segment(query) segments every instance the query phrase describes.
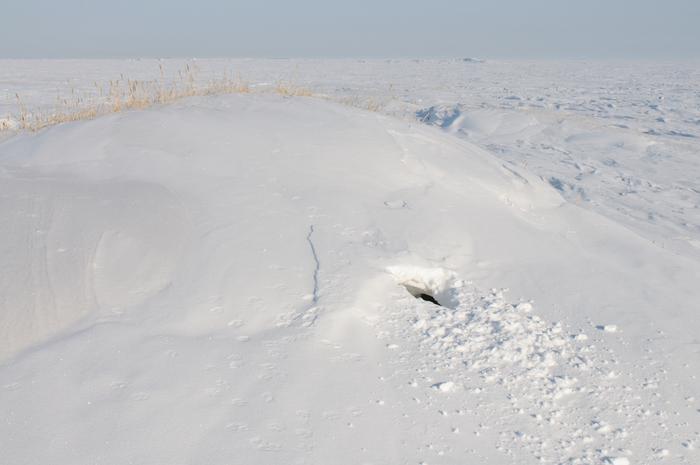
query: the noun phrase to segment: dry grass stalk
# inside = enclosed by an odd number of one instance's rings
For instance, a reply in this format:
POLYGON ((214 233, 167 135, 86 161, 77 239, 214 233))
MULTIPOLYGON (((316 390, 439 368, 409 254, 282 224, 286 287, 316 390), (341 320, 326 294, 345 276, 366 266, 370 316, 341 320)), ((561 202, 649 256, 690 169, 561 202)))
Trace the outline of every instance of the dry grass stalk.
POLYGON ((167 85, 162 65, 160 65, 160 80, 150 81, 125 79, 122 75, 120 79, 109 81, 107 92, 95 82, 98 96, 88 99, 76 95, 75 90, 71 92, 72 99, 57 97, 55 110, 51 111, 28 112, 19 95, 16 95, 19 111, 17 115, 0 120, 0 131, 13 129, 11 122, 16 121, 16 128, 22 130, 36 131, 52 125, 68 122, 92 119, 102 115, 136 109, 144 109, 155 105, 171 103, 186 97, 243 93, 251 92, 248 84, 238 78, 232 79, 226 74, 221 78, 212 80, 201 86, 197 85, 196 70, 194 66, 187 65, 184 70, 178 71, 178 79, 167 85))
MULTIPOLYGON (((0 120, 0 131, 11 130, 20 130, 37 131, 53 125, 69 122, 93 119, 102 115, 136 109, 144 109, 157 105, 168 104, 187 97, 250 93, 252 89, 238 76, 234 79, 227 74, 199 85, 196 76, 197 71, 196 66, 187 64, 184 69, 178 71, 177 78, 168 84, 162 64, 159 67, 160 75, 158 80, 137 80, 125 79, 123 75, 118 79, 109 81, 106 89, 96 83, 94 96, 87 95, 82 97, 72 90, 70 99, 57 95, 55 110, 48 111, 29 112, 18 94, 16 94, 19 113, 0 120)), ((388 103, 371 98, 361 99, 357 97, 339 98, 314 93, 310 89, 280 80, 273 88, 258 88, 258 92, 272 92, 287 97, 315 97, 374 112, 382 112, 388 103)))
POLYGON ((287 82, 287 83, 280 81, 274 88, 274 92, 280 95, 288 97, 308 97, 315 96, 313 92, 307 88, 295 85, 287 82))

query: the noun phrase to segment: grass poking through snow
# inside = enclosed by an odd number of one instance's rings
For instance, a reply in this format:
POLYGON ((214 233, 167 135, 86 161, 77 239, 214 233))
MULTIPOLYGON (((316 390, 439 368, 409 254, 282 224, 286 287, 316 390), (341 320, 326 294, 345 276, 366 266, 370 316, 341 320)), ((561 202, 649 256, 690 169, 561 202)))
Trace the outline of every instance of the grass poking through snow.
POLYGON ((23 131, 38 131, 47 127, 63 123, 93 119, 100 116, 135 109, 144 109, 157 105, 168 104, 188 97, 218 95, 254 93, 273 93, 286 97, 315 97, 333 101, 341 104, 380 113, 388 103, 372 99, 362 99, 358 97, 335 97, 315 93, 307 87, 300 86, 287 81, 279 81, 273 86, 252 86, 238 76, 233 78, 226 73, 222 76, 206 81, 198 78, 196 64, 188 64, 172 78, 166 78, 164 70, 160 64, 160 78, 152 80, 133 80, 122 76, 103 85, 96 83, 93 91, 83 90, 77 93, 74 88, 68 97, 57 96, 55 104, 51 110, 30 110, 19 94, 15 94, 18 112, 0 119, 0 132, 23 131))

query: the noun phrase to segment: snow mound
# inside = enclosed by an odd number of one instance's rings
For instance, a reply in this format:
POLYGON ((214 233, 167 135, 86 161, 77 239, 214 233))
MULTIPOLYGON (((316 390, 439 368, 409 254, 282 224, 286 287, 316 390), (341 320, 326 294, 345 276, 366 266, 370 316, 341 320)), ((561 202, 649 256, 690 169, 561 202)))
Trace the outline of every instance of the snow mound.
MULTIPOLYGON (((340 129, 347 116, 332 105, 323 109, 325 119, 316 124, 318 102, 299 104, 299 108, 261 96, 255 105, 243 99, 202 100, 200 106, 182 105, 151 111, 113 116, 82 124, 65 125, 35 136, 10 140, 3 149, 2 164, 9 171, 2 185, 4 208, 17 214, 13 229, 4 229, 3 243, 14 245, 5 252, 5 261, 15 263, 5 271, 8 289, 14 289, 0 305, 0 354, 9 354, 58 332, 93 311, 105 316, 137 308, 165 289, 187 300, 199 300, 199 296, 188 297, 190 282, 182 280, 183 262, 189 256, 210 256, 230 244, 237 247, 241 238, 219 243, 215 241, 238 221, 247 221, 264 188, 270 190, 270 203, 259 213, 265 217, 273 204, 286 211, 298 234, 306 235, 316 222, 317 194, 322 192, 340 205, 353 205, 357 188, 366 188, 373 203, 394 206, 396 192, 402 194, 401 205, 408 199, 423 199, 420 185, 444 185, 447 190, 466 182, 460 189, 526 210, 551 201, 544 183, 527 184, 474 147, 466 146, 474 158, 459 161, 464 145, 447 149, 441 135, 408 130, 400 126, 383 128, 374 121, 351 123, 368 134, 364 142, 356 142, 340 129), (332 153, 320 153, 296 134, 314 132, 316 125, 329 128, 316 136, 332 153), (288 119, 300 117, 295 130, 285 126, 288 119), (196 241, 187 235, 200 230, 202 237, 196 241), (324 177, 305 170, 308 164, 324 177), (344 140, 345 148, 335 146, 344 140)), ((192 277, 200 283, 221 281, 227 267, 195 262, 187 264, 201 271, 192 277)), ((243 290, 234 284, 226 300, 232 301, 237 293, 258 295, 264 291, 243 290)), ((185 327, 211 327, 200 320, 185 327)), ((318 290, 309 290, 315 303, 318 290)))
POLYGON ((503 163, 484 150, 436 129, 314 99, 239 94, 224 98, 195 98, 172 105, 53 127, 37 134, 19 134, 0 145, 0 344, 0 411, 7 412, 0 426, 3 460, 8 463, 200 463, 224 465, 243 457, 246 464, 293 463, 600 463, 609 458, 649 456, 662 449, 677 457, 695 453, 681 444, 694 438, 692 398, 695 389, 697 320, 687 320, 680 310, 697 300, 697 267, 601 217, 563 202, 557 190, 544 180, 503 163), (509 288, 526 298, 513 303, 493 286, 509 288), (613 322, 625 331, 595 332, 595 325, 613 322), (423 292, 441 305, 413 298, 423 292))

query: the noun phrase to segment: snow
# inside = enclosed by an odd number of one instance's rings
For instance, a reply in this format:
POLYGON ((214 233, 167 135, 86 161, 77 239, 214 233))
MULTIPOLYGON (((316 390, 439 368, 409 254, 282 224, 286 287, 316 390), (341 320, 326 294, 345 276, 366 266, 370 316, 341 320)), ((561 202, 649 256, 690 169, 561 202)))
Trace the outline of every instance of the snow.
POLYGON ((291 83, 345 104, 378 109, 383 113, 436 125, 483 146, 510 165, 546 178, 567 200, 608 217, 663 247, 684 255, 700 256, 700 186, 700 164, 696 155, 700 144, 700 95, 693 84, 700 79, 700 62, 529 61, 465 60, 460 58, 387 60, 315 59, 99 60, 0 60, 0 118, 19 113, 19 102, 30 111, 51 112, 57 99, 99 100, 108 93, 110 79, 153 81, 164 79, 177 79, 178 71, 190 64, 201 84, 225 74, 249 81, 252 90, 267 90, 279 83, 291 83))
MULTIPOLYGON (((623 87, 641 67, 618 66, 447 61, 414 62, 296 61, 235 61, 268 82, 273 70, 299 68, 300 82, 333 98, 284 98, 266 93, 187 99, 174 104, 57 126, 35 134, 19 133, 0 143, 0 412, 0 463, 186 464, 531 463, 609 464, 696 463, 700 413, 692 400, 700 395, 697 308, 699 263, 697 141, 691 136, 698 115, 691 84, 696 68, 653 66, 631 91, 623 87), (393 78, 397 97, 375 113, 341 104, 349 85, 364 98, 376 97, 393 78), (462 88, 457 72, 471 77, 462 88), (416 297, 430 295, 439 305, 416 297)), ((0 81, 7 94, 28 88, 40 107, 51 84, 82 68, 85 81, 101 78, 120 66, 145 74, 150 62, 39 62, 11 62, 0 81)), ((199 62, 214 71, 232 62, 199 62)))
POLYGON ((614 465, 630 465, 630 461, 625 457, 610 457, 605 460, 606 465, 607 464, 614 465))
POLYGON ((432 387, 437 390, 444 393, 450 392, 454 391, 457 387, 454 382, 450 381, 446 381, 444 382, 437 383, 432 386, 432 387))

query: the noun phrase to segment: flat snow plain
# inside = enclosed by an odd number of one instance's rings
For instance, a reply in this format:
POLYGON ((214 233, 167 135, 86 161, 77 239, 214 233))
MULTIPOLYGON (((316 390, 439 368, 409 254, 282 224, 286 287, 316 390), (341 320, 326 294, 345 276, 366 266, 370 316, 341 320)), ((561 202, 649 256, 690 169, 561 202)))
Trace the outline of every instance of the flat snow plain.
MULTIPOLYGON (((340 101, 259 94, 187 99, 171 105, 53 127, 36 134, 15 134, 0 144, 0 393, 0 462, 11 464, 505 464, 694 464, 700 460, 700 323, 697 317, 700 298, 700 94, 697 89, 700 67, 691 64, 511 63, 446 60, 423 61, 199 60, 203 79, 228 68, 262 89, 281 77, 340 101), (413 298, 410 292, 431 294, 441 306, 413 298), (369 104, 379 112, 353 108, 369 104)), ((87 89, 123 71, 129 78, 153 77, 158 61, 1 61, 0 114, 16 112, 16 91, 31 109, 49 105, 57 89, 87 89)))

